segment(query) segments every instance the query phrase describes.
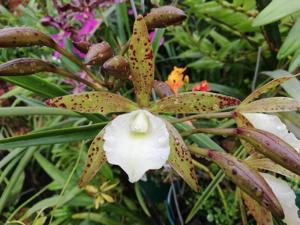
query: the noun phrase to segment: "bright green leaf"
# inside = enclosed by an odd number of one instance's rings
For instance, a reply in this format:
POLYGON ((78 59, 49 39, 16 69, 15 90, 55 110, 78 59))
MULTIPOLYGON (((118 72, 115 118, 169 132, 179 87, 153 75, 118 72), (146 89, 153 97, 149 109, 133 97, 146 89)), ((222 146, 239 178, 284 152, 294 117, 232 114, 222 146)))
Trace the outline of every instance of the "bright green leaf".
POLYGON ((253 22, 253 26, 260 26, 265 25, 271 23, 300 10, 300 1, 298 0, 272 0, 268 6, 262 11, 260 13, 254 20, 253 22))

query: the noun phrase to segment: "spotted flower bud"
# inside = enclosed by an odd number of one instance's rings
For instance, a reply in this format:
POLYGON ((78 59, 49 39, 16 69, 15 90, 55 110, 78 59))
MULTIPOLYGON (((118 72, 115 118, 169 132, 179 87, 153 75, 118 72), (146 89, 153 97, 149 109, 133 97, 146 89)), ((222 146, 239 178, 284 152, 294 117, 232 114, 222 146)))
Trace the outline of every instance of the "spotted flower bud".
POLYGON ((160 81, 154 80, 153 85, 153 87, 157 95, 161 98, 168 97, 166 96, 174 95, 174 93, 172 89, 171 89, 167 83, 160 81))
POLYGON ((185 13, 181 10, 173 6, 169 5, 168 6, 164 6, 157 8, 152 9, 150 13, 149 12, 145 18, 144 17, 148 29, 155 28, 163 28, 172 25, 180 24, 186 17, 185 13))
POLYGON ((113 50, 109 44, 107 42, 103 41, 103 42, 96 44, 92 45, 89 49, 86 56, 85 61, 87 65, 103 65, 104 62, 113 56, 113 50))
POLYGON ((0 30, 0 47, 4 48, 15 47, 23 47, 37 45, 52 47, 56 45, 55 43, 50 37, 43 33, 39 31, 32 28, 26 27, 15 27, 11 28, 5 28, 0 30))
POLYGON ((25 58, 19 58, 21 59, 17 59, 9 61, 0 65, 0 76, 17 76, 28 75, 40 72, 42 71, 53 72, 55 71, 56 67, 49 63, 39 59, 25 58))
POLYGON ((129 64, 126 58, 122 56, 118 55, 119 56, 115 56, 109 59, 104 63, 102 67, 103 71, 107 74, 115 77, 119 79, 126 79, 129 77, 130 67, 129 69, 129 64))
POLYGON ((88 52, 91 45, 91 43, 86 41, 82 41, 76 42, 74 40, 73 44, 78 50, 84 53, 87 53, 88 52))

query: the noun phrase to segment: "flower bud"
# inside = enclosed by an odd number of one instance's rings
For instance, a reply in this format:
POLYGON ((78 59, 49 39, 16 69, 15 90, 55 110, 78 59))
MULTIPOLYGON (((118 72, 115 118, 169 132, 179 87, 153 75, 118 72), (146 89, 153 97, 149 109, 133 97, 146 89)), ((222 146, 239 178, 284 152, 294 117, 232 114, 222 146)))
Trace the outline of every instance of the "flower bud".
POLYGON ((162 81, 160 81, 154 80, 153 85, 153 87, 157 95, 161 98, 168 97, 166 96, 174 95, 174 93, 168 84, 162 81))
POLYGON ((181 10, 173 6, 169 5, 165 6, 164 6, 157 8, 152 9, 150 13, 147 14, 144 18, 148 29, 155 28, 163 28, 172 25, 176 25, 181 23, 186 17, 185 13, 181 10))
POLYGON ((14 27, 12 28, 8 28, 0 29, 0 47, 4 48, 15 47, 23 47, 37 45, 52 47, 54 47, 56 44, 50 37, 43 33, 35 29, 27 27, 14 27))
POLYGON ((107 74, 123 80, 128 79, 130 72, 129 64, 126 58, 122 56, 118 55, 119 56, 115 56, 109 59, 104 63, 102 67, 103 71, 107 74))
POLYGON ((47 62, 43 61, 39 59, 25 58, 19 58, 21 59, 17 59, 9 61, 0 65, 0 76, 17 76, 28 75, 36 73, 43 71, 52 72, 54 72, 56 68, 55 66, 47 62))
POLYGON ((300 176, 300 154, 291 146, 287 143, 282 140, 278 137, 268 132, 252 128, 237 128, 237 135, 241 138, 245 140, 254 146, 256 150, 280 165, 300 176))
POLYGON ((81 41, 77 42, 73 41, 73 45, 80 51, 83 53, 87 53, 91 45, 91 43, 87 41, 81 41))
POLYGON ((88 51, 86 56, 85 61, 87 65, 96 65, 100 66, 101 65, 107 60, 113 56, 113 50, 109 44, 107 42, 103 41, 103 42, 97 44, 91 45, 88 51))
POLYGON ((191 150, 196 153, 198 152, 202 155, 213 160, 216 164, 220 166, 226 175, 242 190, 267 209, 271 211, 275 215, 279 218, 284 218, 284 214, 281 206, 275 195, 270 187, 264 179, 258 172, 239 160, 229 154, 223 152, 212 150, 201 149, 193 146, 190 146, 191 150))

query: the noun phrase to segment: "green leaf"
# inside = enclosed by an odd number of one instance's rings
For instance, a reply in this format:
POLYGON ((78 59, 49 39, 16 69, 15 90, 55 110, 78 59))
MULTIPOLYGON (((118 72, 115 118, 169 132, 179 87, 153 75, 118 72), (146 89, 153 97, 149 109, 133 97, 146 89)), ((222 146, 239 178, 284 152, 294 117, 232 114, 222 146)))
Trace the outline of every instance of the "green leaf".
POLYGON ((154 77, 154 58, 151 43, 148 36, 148 32, 147 27, 144 20, 142 16, 139 16, 134 23, 133 34, 130 40, 129 51, 128 49, 130 69, 134 86, 137 101, 140 106, 146 106, 149 104, 149 100, 153 81, 154 77))
POLYGON ((219 94, 208 92, 202 92, 189 92, 181 93, 177 95, 168 96, 157 101, 154 104, 149 110, 153 112, 176 113, 196 113, 213 112, 228 108, 234 106, 238 105, 240 102, 238 99, 231 97, 219 94))
POLYGON ((260 13, 254 20, 252 24, 254 26, 262 26, 271 23, 300 10, 300 1, 298 0, 272 0, 268 6, 263 9, 260 13))
POLYGON ((28 106, 26 107, 0 107, 0 117, 20 116, 37 115, 64 115, 71 116, 80 117, 81 115, 69 110, 61 109, 57 108, 53 108, 37 106, 33 106, 33 107, 28 106))
POLYGON ((217 60, 206 57, 204 57, 194 62, 188 64, 187 67, 197 69, 214 69, 221 68, 224 64, 221 62, 217 60))
POLYGON ((183 179, 194 191, 198 192, 199 188, 197 176, 192 162, 192 158, 182 138, 178 132, 170 123, 166 122, 167 128, 169 132, 170 136, 170 145, 171 149, 169 157, 168 162, 171 166, 177 173, 177 174, 183 178, 183 179))
POLYGON ((289 65, 288 71, 291 72, 295 71, 298 67, 300 64, 300 49, 298 49, 294 54, 289 65))
POLYGON ((284 42, 280 48, 280 49, 277 56, 279 58, 277 59, 282 59, 292 54, 297 50, 300 48, 299 35, 300 37, 300 20, 299 18, 293 26, 284 42))
POLYGON ((134 110, 138 108, 135 103, 128 99, 119 95, 107 92, 83 92, 78 94, 62 96, 47 100, 47 104, 50 106, 59 107, 67 109, 78 112, 87 113, 96 113, 105 114, 113 112, 129 112, 134 110))
POLYGON ((103 137, 104 133, 104 129, 102 129, 102 130, 95 138, 91 144, 88 151, 88 154, 85 166, 82 174, 80 180, 79 186, 82 187, 86 185, 96 174, 104 163, 106 162, 106 158, 105 153, 103 149, 104 140, 103 137))
POLYGON ((35 158, 39 164, 50 177, 60 185, 63 186, 66 181, 66 179, 63 173, 58 169, 50 162, 43 156, 38 152, 37 151, 34 155, 35 158))
POLYGON ((279 112, 296 111, 300 111, 300 101, 296 100, 292 98, 284 97, 270 97, 272 98, 267 98, 258 100, 242 106, 238 108, 239 111, 244 112, 279 112))
POLYGON ((94 138, 99 132, 99 130, 103 128, 106 124, 106 122, 102 122, 104 123, 99 123, 91 125, 84 126, 73 128, 58 129, 39 132, 34 133, 21 136, 14 137, 2 139, 0 141, 0 149, 22 147, 41 145, 55 144, 69 142, 84 140, 94 138))
POLYGON ((151 215, 144 200, 141 190, 139 183, 135 183, 134 186, 135 193, 137 197, 138 201, 144 212, 148 217, 151 217, 151 215))
POLYGON ((54 97, 62 95, 68 94, 65 90, 49 82, 34 75, 30 75, 32 76, 11 77, 0 77, 0 79, 1 79, 19 86, 46 97, 54 97))

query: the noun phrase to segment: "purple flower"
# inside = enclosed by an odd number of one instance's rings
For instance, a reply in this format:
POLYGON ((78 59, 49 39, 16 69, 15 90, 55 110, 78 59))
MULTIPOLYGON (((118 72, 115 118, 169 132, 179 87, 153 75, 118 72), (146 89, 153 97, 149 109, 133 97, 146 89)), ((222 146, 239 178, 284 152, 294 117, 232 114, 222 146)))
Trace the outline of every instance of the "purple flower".
MULTIPOLYGON (((86 85, 80 82, 76 81, 72 79, 65 79, 64 82, 73 86, 75 88, 72 91, 73 94, 77 94, 83 92, 86 87, 86 85)), ((92 81, 87 75, 85 72, 80 72, 76 74, 78 76, 82 78, 87 80, 92 81)))
MULTIPOLYGON (((152 31, 149 33, 150 42, 151 41, 152 43, 156 34, 156 30, 152 31)), ((165 41, 164 37, 161 37, 159 41, 159 46, 163 45, 165 41)))

